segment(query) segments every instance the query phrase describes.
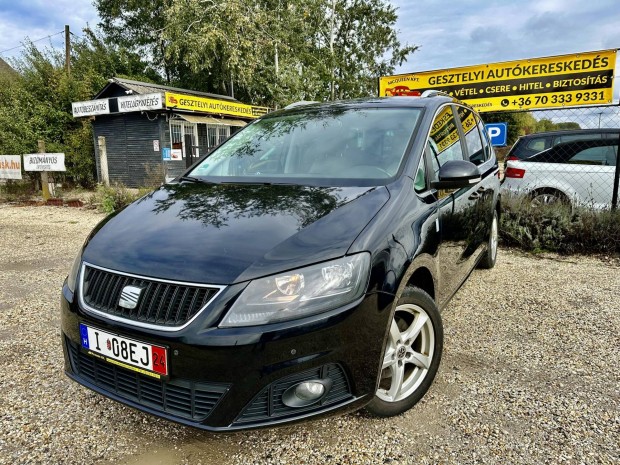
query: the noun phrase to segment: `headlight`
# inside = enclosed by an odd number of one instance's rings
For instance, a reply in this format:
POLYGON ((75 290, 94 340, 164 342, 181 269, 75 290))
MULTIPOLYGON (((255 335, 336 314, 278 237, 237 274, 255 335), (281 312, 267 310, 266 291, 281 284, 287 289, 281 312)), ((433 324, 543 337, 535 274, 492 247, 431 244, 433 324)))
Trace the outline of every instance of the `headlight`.
POLYGON ((70 290, 74 293, 77 286, 77 282, 78 276, 80 269, 81 264, 82 250, 80 250, 76 257, 70 270, 67 279, 67 285, 70 290))
POLYGON ((222 321, 220 327, 252 326, 289 320, 323 312, 350 303, 362 295, 367 284, 370 261, 370 256, 367 252, 351 256, 252 281, 244 290, 222 321))

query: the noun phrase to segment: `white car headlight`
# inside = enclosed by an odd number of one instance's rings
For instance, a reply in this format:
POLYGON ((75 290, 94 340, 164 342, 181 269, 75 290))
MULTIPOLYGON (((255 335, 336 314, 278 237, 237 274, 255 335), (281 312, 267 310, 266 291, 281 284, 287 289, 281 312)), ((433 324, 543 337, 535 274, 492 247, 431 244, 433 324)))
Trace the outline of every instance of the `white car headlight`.
POLYGON ((222 321, 219 327, 228 327, 249 326, 265 324, 300 318, 306 316, 319 313, 345 305, 359 298, 364 292, 367 284, 370 265, 370 254, 362 253, 252 281, 244 290, 222 321))

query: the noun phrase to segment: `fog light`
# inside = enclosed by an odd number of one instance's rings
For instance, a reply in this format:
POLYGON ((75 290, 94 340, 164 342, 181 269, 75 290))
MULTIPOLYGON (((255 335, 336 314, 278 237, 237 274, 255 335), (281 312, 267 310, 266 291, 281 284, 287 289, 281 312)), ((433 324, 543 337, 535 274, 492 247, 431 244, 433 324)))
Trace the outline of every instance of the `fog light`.
POLYGON ((294 393, 297 397, 303 401, 312 401, 317 400, 325 393, 325 388, 323 384, 318 382, 305 382, 300 384, 295 387, 294 393))
POLYGON ((301 382, 288 388, 282 395, 282 402, 287 406, 293 408, 304 407, 319 402, 328 392, 332 385, 331 379, 322 379, 320 380, 312 380, 301 382))

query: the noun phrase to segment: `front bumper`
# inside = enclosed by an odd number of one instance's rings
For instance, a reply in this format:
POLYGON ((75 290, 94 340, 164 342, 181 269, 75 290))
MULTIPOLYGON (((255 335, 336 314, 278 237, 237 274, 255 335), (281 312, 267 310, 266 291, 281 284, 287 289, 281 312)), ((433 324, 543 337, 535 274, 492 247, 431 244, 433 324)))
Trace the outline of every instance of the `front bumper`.
POLYGON ((181 331, 173 333, 137 327, 91 315, 82 311, 70 290, 65 285, 61 301, 62 327, 66 374, 75 381, 108 397, 143 411, 184 424, 212 431, 228 431, 280 424, 355 410, 372 400, 376 388, 393 296, 382 293, 368 294, 353 304, 331 312, 297 321, 259 327, 221 329, 214 326, 208 314, 201 316, 181 331), (111 332, 168 348, 169 379, 156 380, 94 358, 81 349, 79 323, 86 323, 111 332), (329 392, 319 403, 300 408, 287 407, 282 402, 282 394, 289 387, 303 380, 328 378, 334 383, 329 392))

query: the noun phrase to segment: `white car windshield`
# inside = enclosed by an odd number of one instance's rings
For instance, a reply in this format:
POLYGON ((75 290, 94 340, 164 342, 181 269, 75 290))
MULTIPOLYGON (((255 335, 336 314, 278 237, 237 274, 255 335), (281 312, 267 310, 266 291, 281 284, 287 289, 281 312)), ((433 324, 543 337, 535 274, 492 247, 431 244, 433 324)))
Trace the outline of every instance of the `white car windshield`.
POLYGON ((252 124, 234 136, 213 152, 187 175, 193 177, 206 178, 214 182, 264 182, 304 184, 311 180, 326 180, 331 184, 347 185, 362 180, 373 180, 380 184, 395 176, 398 171, 422 111, 417 108, 353 108, 331 107, 327 109, 319 109, 269 116, 252 124))

